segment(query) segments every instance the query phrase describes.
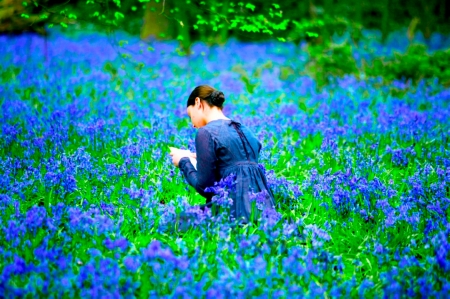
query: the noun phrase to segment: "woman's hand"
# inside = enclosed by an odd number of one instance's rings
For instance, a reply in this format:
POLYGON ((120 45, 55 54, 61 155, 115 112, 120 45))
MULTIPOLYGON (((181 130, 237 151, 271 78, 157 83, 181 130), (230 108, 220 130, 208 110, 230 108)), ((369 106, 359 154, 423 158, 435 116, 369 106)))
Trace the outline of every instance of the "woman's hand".
POLYGON ((193 153, 188 150, 184 150, 178 149, 179 150, 174 150, 171 152, 170 153, 171 158, 172 156, 172 161, 175 166, 178 167, 179 167, 179 162, 182 158, 187 157, 191 157, 196 159, 196 153, 193 153))

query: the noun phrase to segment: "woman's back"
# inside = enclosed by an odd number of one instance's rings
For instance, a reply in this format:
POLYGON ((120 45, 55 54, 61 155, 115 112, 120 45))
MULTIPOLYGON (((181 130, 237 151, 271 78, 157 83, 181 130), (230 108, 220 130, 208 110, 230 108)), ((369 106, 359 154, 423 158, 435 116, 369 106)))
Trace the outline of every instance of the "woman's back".
POLYGON ((207 130, 209 134, 200 134, 200 136, 211 138, 214 140, 214 152, 216 152, 218 167, 222 173, 229 167, 238 162, 252 162, 257 163, 261 144, 247 128, 239 123, 231 120, 218 119, 211 122, 199 130, 207 130))

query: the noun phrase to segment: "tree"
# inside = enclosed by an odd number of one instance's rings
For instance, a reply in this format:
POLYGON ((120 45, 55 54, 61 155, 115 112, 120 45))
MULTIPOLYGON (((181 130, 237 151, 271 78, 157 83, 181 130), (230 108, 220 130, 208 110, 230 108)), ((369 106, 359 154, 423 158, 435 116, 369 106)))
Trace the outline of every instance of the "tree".
MULTIPOLYGON (((143 38, 153 34, 156 38, 163 38, 168 37, 182 40, 184 44, 188 44, 189 35, 213 35, 217 35, 222 42, 227 38, 230 31, 234 32, 239 31, 249 33, 257 33, 266 38, 274 38, 284 41, 285 32, 293 20, 284 16, 285 9, 282 5, 259 0, 250 2, 219 1, 213 0, 202 1, 148 0, 91 0, 81 1, 68 0, 64 2, 47 0, 40 1, 26 0, 4 0, 15 4, 16 12, 20 10, 20 17, 25 19, 31 16, 44 20, 49 27, 59 25, 66 28, 72 24, 87 22, 96 24, 100 28, 110 31, 126 27, 126 22, 131 18, 143 17, 144 22, 141 32, 143 38)), ((15 18, 19 15, 15 12, 15 18)))

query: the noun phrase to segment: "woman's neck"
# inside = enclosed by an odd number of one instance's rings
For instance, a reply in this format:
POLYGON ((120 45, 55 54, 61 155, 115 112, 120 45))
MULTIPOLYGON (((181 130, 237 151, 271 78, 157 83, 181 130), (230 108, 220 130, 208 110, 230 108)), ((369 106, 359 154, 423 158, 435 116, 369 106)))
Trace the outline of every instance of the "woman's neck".
POLYGON ((229 120, 229 118, 224 115, 222 111, 223 110, 216 109, 212 109, 208 115, 205 118, 206 123, 208 123, 211 121, 222 119, 227 120, 229 120))

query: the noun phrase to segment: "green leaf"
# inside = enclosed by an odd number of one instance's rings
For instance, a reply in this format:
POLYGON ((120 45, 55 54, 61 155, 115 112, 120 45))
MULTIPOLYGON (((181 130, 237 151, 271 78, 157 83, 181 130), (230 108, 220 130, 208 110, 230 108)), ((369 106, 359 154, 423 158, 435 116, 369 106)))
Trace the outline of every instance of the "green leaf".
POLYGON ((280 7, 280 5, 273 3, 272 6, 274 6, 275 9, 279 9, 280 7))
POLYGON ((79 97, 82 92, 82 86, 80 85, 76 87, 74 91, 76 96, 79 97))
POLYGON ((252 24, 245 24, 239 28, 241 29, 239 30, 250 32, 258 32, 260 31, 258 27, 252 24))
POLYGON ((115 14, 114 15, 117 20, 121 18, 124 18, 124 15, 123 14, 119 12, 115 12, 115 14))
POLYGON ((29 15, 27 14, 22 13, 21 16, 21 17, 25 18, 29 18, 29 15))
POLYGON ((132 11, 136 11, 137 9, 137 7, 136 6, 132 6, 131 9, 132 11))
POLYGON ((307 31, 306 34, 308 37, 317 37, 320 36, 316 33, 307 31))
POLYGON ((60 25, 65 28, 67 28, 68 27, 66 23, 62 22, 61 21, 60 25))
POLYGON ((22 5, 25 7, 27 7, 28 3, 24 1, 23 3, 22 1, 22 5))
POLYGON ((299 107, 301 110, 306 112, 307 110, 307 108, 304 102, 300 102, 299 105, 299 107))
POLYGON ((246 8, 247 8, 253 11, 255 10, 256 6, 250 3, 247 3, 245 7, 246 8))
POLYGON ((286 30, 288 25, 290 21, 289 19, 287 19, 283 20, 280 24, 273 24, 273 29, 278 30, 286 30))
POLYGON ((281 37, 278 37, 277 39, 282 42, 286 42, 286 39, 281 37))
POLYGON ((198 20, 196 24, 199 25, 206 25, 209 23, 205 20, 198 20))

